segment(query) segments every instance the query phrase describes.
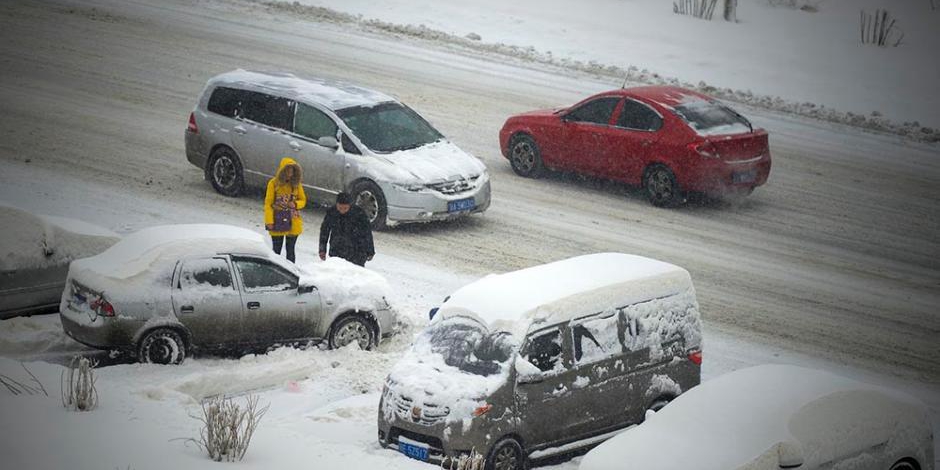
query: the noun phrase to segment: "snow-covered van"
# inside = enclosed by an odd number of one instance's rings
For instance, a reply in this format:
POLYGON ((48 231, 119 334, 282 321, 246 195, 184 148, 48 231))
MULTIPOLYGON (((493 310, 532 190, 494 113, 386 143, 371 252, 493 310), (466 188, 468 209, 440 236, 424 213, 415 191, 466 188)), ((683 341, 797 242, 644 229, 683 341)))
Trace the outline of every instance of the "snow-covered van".
POLYGON ((700 382, 702 336, 700 315, 689 273, 680 267, 644 257, 613 253, 581 256, 504 274, 487 276, 456 291, 440 307, 425 330, 416 339, 412 347, 390 372, 378 407, 378 436, 380 444, 421 460, 444 463, 474 455, 485 458, 486 468, 523 469, 527 462, 597 444, 630 425, 643 421, 647 409, 657 409, 700 382))
POLYGON ((345 190, 366 213, 374 229, 405 222, 424 222, 461 217, 486 211, 490 204, 490 185, 488 173, 482 161, 458 148, 413 110, 388 95, 345 82, 315 78, 304 78, 288 73, 269 73, 237 70, 213 77, 209 80, 190 118, 185 135, 186 158, 201 169, 217 191, 228 196, 237 196, 247 186, 262 186, 274 175, 279 161, 286 156, 294 158, 304 170, 304 186, 311 201, 331 206, 338 193, 345 190))

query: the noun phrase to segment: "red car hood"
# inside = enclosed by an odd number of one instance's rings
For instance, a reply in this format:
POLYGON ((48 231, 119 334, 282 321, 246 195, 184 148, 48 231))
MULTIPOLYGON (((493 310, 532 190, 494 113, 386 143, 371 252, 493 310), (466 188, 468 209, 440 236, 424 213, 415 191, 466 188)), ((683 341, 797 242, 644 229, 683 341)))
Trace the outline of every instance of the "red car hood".
POLYGON ((560 110, 566 109, 561 107, 559 108, 541 109, 518 114, 513 117, 517 117, 540 116, 550 116, 556 114, 560 110))

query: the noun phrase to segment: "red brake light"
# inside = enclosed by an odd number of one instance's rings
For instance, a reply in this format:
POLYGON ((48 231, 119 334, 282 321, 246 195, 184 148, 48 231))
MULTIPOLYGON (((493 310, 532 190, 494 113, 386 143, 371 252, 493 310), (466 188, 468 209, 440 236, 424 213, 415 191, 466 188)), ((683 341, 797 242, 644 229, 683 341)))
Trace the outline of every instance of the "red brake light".
POLYGON ((688 353, 688 358, 693 364, 697 365, 701 365, 702 363, 702 354, 701 350, 695 350, 688 353))
POLYGON ((491 404, 485 404, 482 406, 478 407, 473 411, 473 415, 474 417, 478 417, 486 413, 491 410, 492 406, 491 404))
POLYGON ((111 317, 115 316, 115 312, 113 306, 107 301, 103 297, 99 297, 91 302, 90 307, 100 316, 111 317))
POLYGON ((698 142, 689 144, 688 147, 691 150, 695 152, 699 155, 706 158, 719 158, 720 156, 718 150, 712 143, 708 141, 698 142))
POLYGON ((189 119, 188 124, 187 131, 196 134, 198 134, 198 127, 196 123, 194 113, 191 113, 189 119))

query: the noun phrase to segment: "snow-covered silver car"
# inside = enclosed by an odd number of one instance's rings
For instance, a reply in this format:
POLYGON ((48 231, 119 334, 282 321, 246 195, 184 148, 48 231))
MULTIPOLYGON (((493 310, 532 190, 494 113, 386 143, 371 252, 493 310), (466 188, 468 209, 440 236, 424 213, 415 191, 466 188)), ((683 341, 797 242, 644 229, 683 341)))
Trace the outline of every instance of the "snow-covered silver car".
POLYGON ((365 211, 375 229, 404 222, 421 222, 448 219, 485 211, 490 206, 490 180, 484 164, 449 141, 413 110, 393 98, 382 93, 339 81, 300 77, 287 73, 266 73, 238 70, 210 78, 190 118, 185 137, 187 160, 205 171, 205 176, 219 193, 235 197, 247 186, 263 186, 274 173, 281 158, 291 156, 304 168, 304 185, 311 200, 322 205, 332 205, 338 192, 347 191, 365 211))
POLYGON ((429 325, 390 372, 378 408, 378 437, 380 444, 420 460, 449 465, 474 454, 483 455, 487 469, 523 470, 529 460, 538 460, 596 444, 644 418, 646 410, 657 409, 699 383, 701 363, 701 321, 689 273, 678 266, 642 257, 611 252, 577 257, 509 273, 485 277, 458 290, 441 305, 429 325))
POLYGON ((701 470, 772 470, 784 469, 817 470, 931 470, 935 468, 933 432, 928 408, 918 400, 902 392, 860 382, 823 371, 787 365, 762 365, 734 371, 706 382, 678 398, 666 408, 647 419, 642 425, 628 430, 595 448, 583 458, 578 470, 620 470, 627 461, 631 467, 652 470, 694 469, 701 470))
POLYGON ((148 228, 128 236, 98 256, 72 261, 60 305, 61 322, 66 333, 75 340, 95 348, 127 351, 143 362, 180 364, 192 349, 240 349, 274 345, 325 341, 331 349, 357 343, 361 349, 371 349, 384 337, 395 332, 397 317, 386 300, 388 285, 380 275, 337 258, 311 264, 302 269, 274 254, 259 233, 224 225, 171 225, 148 228))

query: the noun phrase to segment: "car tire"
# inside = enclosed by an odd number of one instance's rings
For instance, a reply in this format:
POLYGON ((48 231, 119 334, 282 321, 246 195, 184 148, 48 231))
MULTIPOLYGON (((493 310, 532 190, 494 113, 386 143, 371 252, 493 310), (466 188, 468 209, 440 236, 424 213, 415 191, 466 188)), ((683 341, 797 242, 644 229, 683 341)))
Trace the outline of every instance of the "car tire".
POLYGON ((920 468, 909 459, 902 459, 890 467, 890 470, 917 470, 920 468))
POLYGON ((364 211, 369 219, 372 229, 377 231, 384 229, 386 225, 388 212, 386 199, 381 189, 374 183, 370 181, 360 181, 353 185, 350 191, 352 201, 364 211))
POLYGON ((512 438, 504 438, 495 444, 487 457, 484 467, 487 470, 526 470, 528 467, 528 461, 519 442, 512 438))
POLYGON ((360 349, 367 350, 373 349, 377 343, 375 330, 365 318, 361 316, 350 315, 342 318, 334 324, 330 330, 328 341, 329 349, 337 349, 345 346, 355 341, 359 342, 360 349))
POLYGON ((138 349, 138 360, 142 363, 149 363, 171 365, 177 365, 182 363, 186 355, 186 345, 180 333, 175 330, 167 328, 158 328, 149 332, 141 339, 138 349))
POLYGON ((671 169, 665 165, 659 164, 650 167, 645 171, 643 182, 649 200, 654 206, 661 207, 674 207, 683 201, 683 197, 675 176, 671 169))
POLYGON ((219 193, 229 197, 236 197, 242 193, 244 184, 243 168, 239 159, 233 150, 227 147, 220 147, 213 152, 207 164, 207 172, 208 178, 215 190, 219 193))
POLYGON ((509 158, 512 169, 519 176, 531 178, 538 178, 544 172, 544 165, 541 156, 540 150, 532 137, 526 134, 518 134, 511 139, 509 147, 509 158))

